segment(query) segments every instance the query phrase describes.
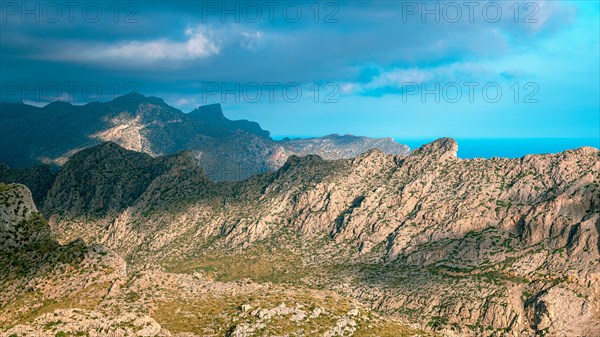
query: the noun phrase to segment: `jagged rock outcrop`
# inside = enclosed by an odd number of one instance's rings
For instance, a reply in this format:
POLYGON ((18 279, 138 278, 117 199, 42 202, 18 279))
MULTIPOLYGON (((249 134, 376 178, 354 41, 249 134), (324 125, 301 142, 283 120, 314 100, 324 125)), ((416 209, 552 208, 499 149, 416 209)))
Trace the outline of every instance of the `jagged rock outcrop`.
MULTIPOLYGON (((305 140, 273 141, 268 131, 262 129, 257 123, 244 120, 231 121, 225 117, 219 104, 202 106, 187 114, 166 104, 162 99, 131 93, 105 103, 96 102, 78 106, 62 102, 55 102, 41 108, 18 103, 0 103, 0 163, 8 164, 12 168, 24 168, 43 163, 57 167, 65 164, 70 157, 83 149, 105 142, 113 142, 124 148, 156 156, 172 154, 184 150, 193 151, 207 176, 214 180, 244 180, 252 175, 277 170, 291 154, 323 154, 327 159, 348 158, 375 147, 392 154, 408 154, 408 148, 389 139, 377 139, 349 136, 330 136, 305 140)), ((0 167, 0 178, 5 181, 4 175, 0 167)))
POLYGON ((76 308, 60 309, 53 312, 42 315, 38 317, 32 322, 28 324, 20 324, 9 329, 2 335, 11 336, 33 336, 37 337, 74 336, 82 335, 87 336, 128 336, 151 337, 169 337, 173 335, 170 332, 164 329, 153 319, 147 315, 127 313, 123 315, 105 315, 99 312, 76 308))
POLYGON ((0 251, 4 254, 11 253, 36 244, 42 244, 51 239, 51 235, 49 227, 45 225, 39 217, 37 209, 32 198, 31 193, 27 187, 23 185, 11 184, 9 185, 0 183, 0 251))

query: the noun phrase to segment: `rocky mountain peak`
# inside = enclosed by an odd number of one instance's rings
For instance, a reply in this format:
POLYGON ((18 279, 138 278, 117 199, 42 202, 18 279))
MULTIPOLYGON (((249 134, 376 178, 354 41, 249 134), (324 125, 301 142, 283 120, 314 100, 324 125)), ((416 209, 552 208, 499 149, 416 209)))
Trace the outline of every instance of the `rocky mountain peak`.
POLYGON ((374 158, 382 156, 387 156, 384 152, 379 149, 375 148, 371 148, 373 149, 370 149, 358 156, 357 159, 362 158, 374 158))
POLYGON ((136 113, 140 110, 140 106, 147 105, 160 108, 158 111, 163 112, 169 111, 170 112, 176 112, 180 113, 182 112, 172 107, 165 103, 163 99, 157 97, 149 96, 145 96, 138 93, 133 92, 128 94, 118 97, 108 103, 108 105, 112 107, 112 109, 120 112, 125 111, 132 113, 136 113))
POLYGON ((577 149, 573 150, 572 150, 574 154, 583 155, 599 155, 600 153, 600 151, 596 148, 589 146, 584 146, 577 149))
POLYGON ((190 112, 190 116, 200 117, 204 120, 208 120, 215 121, 224 120, 226 119, 223 113, 222 109, 221 104, 217 103, 215 104, 203 105, 194 110, 195 111, 190 112))
POLYGON ((110 162, 114 162, 114 158, 119 160, 130 155, 138 157, 138 159, 144 158, 146 159, 151 157, 147 154, 129 150, 124 148, 116 143, 111 141, 105 142, 80 151, 74 154, 73 158, 76 163, 79 160, 90 160, 91 157, 94 160, 104 160, 102 159, 110 160, 110 162))
POLYGON ((456 159, 457 157, 458 145, 455 139, 449 138, 441 138, 429 143, 424 145, 419 148, 414 150, 412 153, 413 156, 425 157, 429 157, 440 161, 448 159, 456 159))
POLYGON ((3 227, 11 223, 19 223, 24 220, 28 220, 32 214, 38 211, 33 201, 31 191, 26 186, 19 184, 6 184, 0 183, 0 201, 3 206, 0 212, 0 223, 3 227))
POLYGON ((162 99, 156 97, 148 96, 135 92, 132 92, 118 97, 113 100, 112 102, 116 103, 125 102, 143 102, 147 101, 164 102, 162 99))
POLYGON ((215 104, 203 105, 185 115, 194 121, 210 126, 210 130, 206 130, 210 134, 214 134, 218 136, 228 136, 232 134, 249 133, 269 140, 270 132, 262 129, 258 123, 246 120, 231 120, 224 116, 221 104, 215 104))
POLYGON ((391 157, 380 150, 376 148, 372 148, 374 149, 370 149, 356 157, 353 161, 354 165, 359 165, 367 163, 372 163, 377 162, 388 161, 391 157))
POLYGON ((37 242, 42 242, 51 238, 50 228, 43 221, 39 221, 37 209, 33 201, 31 192, 26 186, 19 184, 6 184, 0 183, 0 215, 0 252, 5 253, 14 251, 37 242))

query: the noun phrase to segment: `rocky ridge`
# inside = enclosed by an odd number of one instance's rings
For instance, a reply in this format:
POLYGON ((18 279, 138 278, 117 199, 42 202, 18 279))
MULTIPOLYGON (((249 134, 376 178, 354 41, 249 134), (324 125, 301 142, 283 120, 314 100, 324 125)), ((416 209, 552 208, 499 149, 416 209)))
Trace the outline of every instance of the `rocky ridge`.
MULTIPOLYGON (((387 317, 398 317, 446 335, 467 336, 596 336, 600 330, 598 291, 600 250, 598 235, 600 228, 600 163, 598 149, 586 148, 549 155, 531 155, 519 159, 461 160, 456 158, 457 144, 453 139, 441 139, 414 151, 410 156, 393 156, 374 149, 356 158, 328 161, 316 156, 291 156, 277 172, 260 175, 241 182, 213 183, 194 165, 176 163, 139 185, 129 179, 117 180, 109 174, 115 170, 105 163, 115 157, 131 164, 134 173, 139 160, 127 160, 140 154, 105 145, 82 151, 72 166, 68 164, 59 172, 42 208, 62 243, 82 236, 86 242, 103 243, 126 257, 133 271, 149 264, 179 275, 199 273, 218 280, 231 281, 247 278, 259 283, 274 282, 309 289, 323 289, 350 296, 387 317), (103 200, 115 188, 119 189, 106 213, 94 213, 88 206, 91 200, 103 200)), ((191 163, 193 154, 180 153, 181 163, 191 163)), ((169 157, 159 157, 156 162, 168 161, 169 157)))

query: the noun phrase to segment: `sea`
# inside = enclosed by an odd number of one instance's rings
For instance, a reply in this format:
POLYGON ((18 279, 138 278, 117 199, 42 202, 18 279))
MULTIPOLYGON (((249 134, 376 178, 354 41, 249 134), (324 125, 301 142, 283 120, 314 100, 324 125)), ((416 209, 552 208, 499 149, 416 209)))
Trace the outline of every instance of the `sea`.
MULTIPOLYGON (((485 158, 491 158, 495 157, 504 158, 519 158, 531 154, 545 154, 558 153, 567 150, 577 149, 584 146, 588 146, 600 149, 600 134, 599 137, 593 138, 455 138, 458 144, 458 157, 462 159, 485 158)), ((406 145, 412 150, 416 149, 423 145, 436 140, 437 138, 422 138, 418 139, 410 138, 393 138, 397 142, 406 145)), ((280 140, 286 137, 293 138, 309 138, 318 136, 288 136, 279 135, 271 137, 276 140, 280 140)))
MULTIPOLYGON (((540 154, 557 153, 567 150, 576 149, 585 146, 600 148, 600 137, 598 138, 521 138, 467 139, 463 139, 457 138, 458 148, 458 157, 463 159, 500 157, 501 158, 519 158, 529 154, 540 154)), ((436 139, 414 139, 394 138, 398 142, 407 145, 413 150, 436 139)))

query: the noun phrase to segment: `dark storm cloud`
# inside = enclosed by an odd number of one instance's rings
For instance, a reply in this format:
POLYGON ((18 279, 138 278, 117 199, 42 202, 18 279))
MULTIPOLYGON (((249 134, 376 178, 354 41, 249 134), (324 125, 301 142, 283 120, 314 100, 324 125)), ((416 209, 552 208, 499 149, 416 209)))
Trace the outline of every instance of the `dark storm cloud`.
POLYGON ((135 82, 143 92, 164 92, 166 87, 183 94, 196 92, 201 82, 298 82, 331 81, 387 87, 386 78, 394 78, 393 74, 440 67, 453 63, 470 62, 505 54, 558 28, 573 17, 573 11, 559 2, 537 2, 536 23, 523 22, 527 13, 523 7, 515 24, 515 13, 504 2, 490 2, 501 5, 502 15, 496 22, 495 6, 486 6, 489 2, 481 2, 472 13, 461 2, 462 18, 456 22, 447 1, 430 3, 404 1, 322 2, 315 7, 314 2, 202 2, 198 1, 146 2, 80 2, 71 13, 63 2, 2 2, 2 82, 44 83, 48 81, 85 83, 96 80, 103 86, 135 82), (53 13, 51 3, 61 5, 62 15, 58 21, 53 13), (33 14, 22 14, 26 10, 35 10, 35 4, 39 5, 39 19, 33 14), (438 12, 434 15, 420 13, 431 9, 438 12), (102 15, 98 17, 96 8, 100 8, 102 15), (257 20, 256 7, 261 14, 257 20))

